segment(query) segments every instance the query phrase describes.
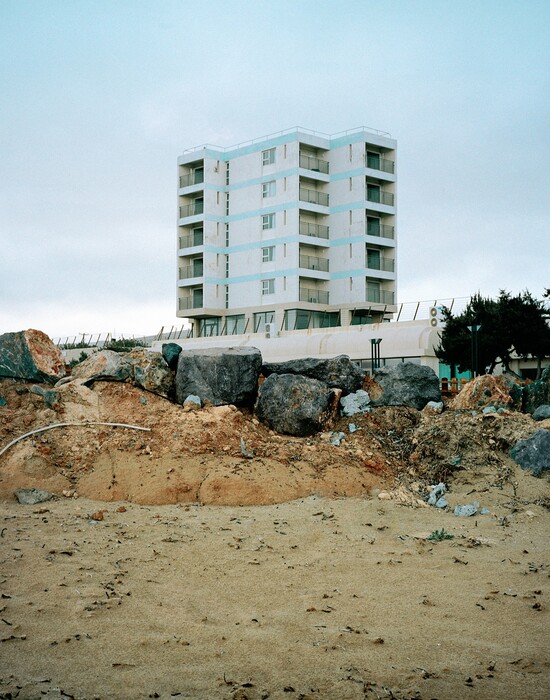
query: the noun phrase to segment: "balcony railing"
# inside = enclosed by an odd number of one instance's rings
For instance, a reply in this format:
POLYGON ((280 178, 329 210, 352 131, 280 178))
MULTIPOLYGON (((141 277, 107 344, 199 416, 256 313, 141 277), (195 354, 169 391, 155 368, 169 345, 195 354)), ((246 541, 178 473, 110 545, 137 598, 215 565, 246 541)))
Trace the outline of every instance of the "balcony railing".
POLYGON ((185 248, 203 245, 204 241, 204 237, 203 232, 195 232, 185 235, 179 236, 179 248, 185 248))
POLYGON ((299 257, 299 267, 312 270, 317 270, 325 272, 329 272, 329 260, 324 258, 316 257, 318 256, 302 255, 302 253, 299 257))
POLYGON ((305 302, 323 304, 329 304, 329 292, 312 288, 299 287, 299 299, 301 302, 305 302))
POLYGON ((306 169, 327 174, 329 173, 329 163, 322 159, 304 154, 300 152, 299 159, 299 164, 300 168, 306 169))
POLYGON ((305 202, 319 205, 329 207, 329 195, 326 193, 301 187, 299 189, 299 200, 305 202))
POLYGON ((376 289, 372 289, 366 288, 366 302, 386 304, 394 305, 394 292, 387 291, 376 289))
POLYGON ((184 266, 179 268, 179 280, 194 278, 203 276, 203 265, 202 261, 202 262, 191 265, 184 266))
POLYGON ((395 165, 394 161, 386 159, 382 157, 375 155, 367 154, 365 157, 365 163, 366 167, 388 173, 393 174, 395 169, 395 165))
POLYGON ((373 189, 367 189, 366 199, 370 202, 391 206, 394 206, 394 194, 383 190, 373 189))
POLYGON ((180 311, 188 309, 203 308, 203 299, 202 295, 199 296, 195 295, 193 296, 189 296, 183 297, 179 299, 179 309, 180 311))
POLYGON ((379 223, 367 222, 366 235, 392 239, 393 241, 395 233, 394 226, 379 223))
POLYGON ((190 204, 179 206, 179 218, 183 218, 198 215, 203 214, 204 210, 204 205, 203 201, 196 201, 190 204))
POLYGON ((299 227, 299 231, 300 235, 316 237, 327 239, 329 238, 329 227, 326 225, 318 224, 302 221, 300 221, 299 227))
POLYGON ((181 175, 179 179, 179 184, 180 188, 186 187, 197 184, 200 184, 204 182, 204 175, 203 171, 196 171, 185 175, 181 175))
POLYGON ((375 258, 369 258, 367 255, 366 262, 366 268, 373 270, 378 270, 388 272, 395 272, 395 262, 393 259, 385 257, 375 258))

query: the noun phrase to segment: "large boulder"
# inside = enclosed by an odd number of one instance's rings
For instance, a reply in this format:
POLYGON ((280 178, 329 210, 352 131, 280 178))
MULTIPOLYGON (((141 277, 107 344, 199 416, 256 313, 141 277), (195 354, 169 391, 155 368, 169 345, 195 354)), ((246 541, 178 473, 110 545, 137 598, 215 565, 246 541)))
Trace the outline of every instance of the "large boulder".
POLYGON ((378 369, 373 376, 382 389, 382 395, 371 403, 375 406, 406 406, 422 410, 428 402, 433 401, 437 402, 441 401, 441 395, 438 377, 431 368, 413 363, 400 363, 392 367, 378 369))
POLYGON ((291 374, 304 376, 322 381, 330 387, 340 388, 344 395, 354 392, 362 388, 365 377, 365 372, 359 368, 357 364, 351 361, 347 355, 341 355, 336 357, 327 359, 306 358, 277 363, 267 363, 262 366, 262 373, 266 378, 272 374, 291 374))
POLYGON ((71 373, 73 378, 81 380, 82 384, 89 386, 97 380, 122 382, 133 377, 133 364, 126 354, 118 353, 111 350, 102 350, 94 354, 73 368, 71 373))
POLYGON ((0 377, 6 377, 37 382, 54 383, 65 376, 66 372, 64 359, 59 349, 45 333, 32 329, 13 333, 7 333, 0 335, 0 377))
POLYGON ((550 364, 544 370, 539 380, 534 381, 524 387, 524 411, 532 414, 540 406, 550 404, 550 364))
POLYGON ((175 386, 174 381, 174 377, 166 361, 161 353, 143 349, 130 351, 126 356, 133 363, 133 376, 136 384, 143 389, 166 398, 173 396, 175 386))
POLYGON ((512 457, 520 466, 523 470, 530 470, 536 476, 540 477, 546 471, 550 470, 550 430, 539 429, 530 437, 520 441, 511 449, 510 453, 512 457))
POLYGON ((335 397, 334 391, 324 382, 299 375, 289 374, 272 374, 262 383, 255 411, 257 417, 268 426, 277 432, 298 436, 305 436, 314 434, 322 429, 331 416, 335 397))
POLYGON ((176 377, 176 401, 182 405, 189 395, 197 395, 203 403, 205 400, 216 406, 231 404, 238 406, 253 405, 257 395, 259 374, 262 363, 261 353, 257 348, 249 347, 240 348, 219 348, 188 350, 183 349, 179 356, 176 377))

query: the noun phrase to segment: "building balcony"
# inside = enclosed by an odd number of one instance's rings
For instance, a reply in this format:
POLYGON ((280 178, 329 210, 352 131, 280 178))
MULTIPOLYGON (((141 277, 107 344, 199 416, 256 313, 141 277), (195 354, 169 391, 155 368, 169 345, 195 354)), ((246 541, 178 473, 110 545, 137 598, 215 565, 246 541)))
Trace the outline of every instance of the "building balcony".
POLYGON ((322 159, 302 153, 299 153, 299 167, 305 169, 325 174, 329 174, 329 163, 322 159))
POLYGON ((375 222, 367 221, 366 230, 366 235, 390 239, 393 240, 395 236, 395 227, 390 225, 382 224, 378 221, 375 222))
POLYGON ((300 201, 327 207, 329 206, 329 197, 328 193, 323 192, 302 187, 299 187, 299 197, 300 201))
POLYGON ((179 268, 179 279, 182 280, 200 277, 203 277, 204 271, 203 260, 194 263, 190 265, 186 265, 179 268))
POLYGON ((204 241, 204 235, 202 230, 200 231, 195 231, 191 233, 179 236, 179 249, 192 247, 199 246, 203 245, 204 241))
POLYGON ((395 197, 393 193, 389 192, 376 188, 367 187, 366 200, 373 203, 385 205, 393 207, 394 205, 395 197))
POLYGON ((179 207, 179 218, 184 218, 198 215, 202 215, 204 212, 204 203, 201 199, 200 201, 196 201, 189 204, 183 205, 179 207))
POLYGON ((395 270, 395 260, 391 258, 377 256, 373 257, 367 254, 365 265, 367 269, 372 270, 376 270, 393 273, 395 270))
POLYGON ((299 301, 304 302, 322 304, 329 304, 329 292, 313 288, 299 287, 299 301))
POLYGON ((366 288, 366 301, 372 303, 391 305, 395 304, 395 295, 393 291, 387 291, 378 289, 370 288, 366 288))
POLYGON ((326 225, 312 223, 304 221, 300 221, 299 226, 299 234, 302 235, 327 239, 329 238, 329 227, 326 225))
POLYGON ((186 174, 180 176, 179 181, 179 187, 182 188, 188 187, 194 185, 200 184, 204 182, 204 172, 201 170, 197 170, 190 173, 186 174))
POLYGON ((187 295, 179 298, 179 302, 178 305, 179 311, 183 311, 193 309, 198 309, 203 307, 203 296, 202 291, 199 293, 195 293, 191 295, 187 295))
POLYGON ((299 257, 299 267, 311 270, 325 272, 329 272, 329 260, 327 259, 315 256, 300 254, 299 257))
POLYGON ((383 158, 381 155, 373 153, 367 153, 365 156, 365 166, 371 169, 380 171, 391 174, 394 174, 395 170, 395 165, 394 161, 383 158))

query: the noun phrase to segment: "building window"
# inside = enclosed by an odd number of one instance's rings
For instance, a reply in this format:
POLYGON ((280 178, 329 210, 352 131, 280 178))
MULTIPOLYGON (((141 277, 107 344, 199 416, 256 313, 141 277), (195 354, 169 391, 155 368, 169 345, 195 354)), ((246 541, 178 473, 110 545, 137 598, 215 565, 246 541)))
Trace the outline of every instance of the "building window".
POLYGON ((262 295, 265 295, 274 294, 275 286, 275 280, 273 279, 264 279, 266 280, 262 280, 262 295))
POLYGON ((225 255, 225 277, 228 278, 229 278, 230 265, 229 259, 229 255, 225 255))
POLYGON ((226 223, 225 226, 225 246, 228 247, 229 245, 229 223, 226 223))
POLYGON ((275 314, 274 311, 268 311, 264 312, 258 312, 254 313, 254 333, 265 332, 266 328, 266 324, 273 323, 275 314))
POLYGON ((229 214, 229 202, 230 198, 229 193, 226 193, 226 198, 225 213, 227 217, 229 214))
POLYGON ((262 184, 262 198, 266 198, 274 196, 276 192, 276 183, 273 179, 273 181, 266 182, 262 184))
POLYGON ((262 262, 271 262, 274 260, 275 254, 275 246, 271 246, 267 247, 263 247, 262 250, 262 262))
POLYGON ((226 161, 226 181, 225 179, 226 186, 229 185, 229 179, 230 165, 229 161, 226 161))
POLYGON ((271 148, 266 150, 262 151, 262 165, 264 166, 269 165, 275 163, 275 158, 276 148, 271 148))
POLYGON ((275 213, 270 213, 272 214, 268 214, 262 215, 262 229, 264 230, 271 229, 275 227, 275 213))
POLYGON ((225 308, 228 309, 229 307, 229 287, 227 284, 225 287, 225 308))

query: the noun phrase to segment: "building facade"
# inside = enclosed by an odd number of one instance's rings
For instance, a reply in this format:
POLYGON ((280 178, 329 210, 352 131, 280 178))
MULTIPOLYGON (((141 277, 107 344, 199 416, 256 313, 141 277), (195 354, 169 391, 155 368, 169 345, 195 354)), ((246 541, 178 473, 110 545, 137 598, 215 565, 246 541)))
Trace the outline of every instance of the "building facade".
POLYGON ((190 319, 193 337, 225 336, 371 324, 389 320, 396 309, 396 174, 395 161, 396 143, 389 135, 362 127, 331 136, 297 128, 228 148, 201 146, 187 150, 178 160, 178 187, 177 316, 190 319))

